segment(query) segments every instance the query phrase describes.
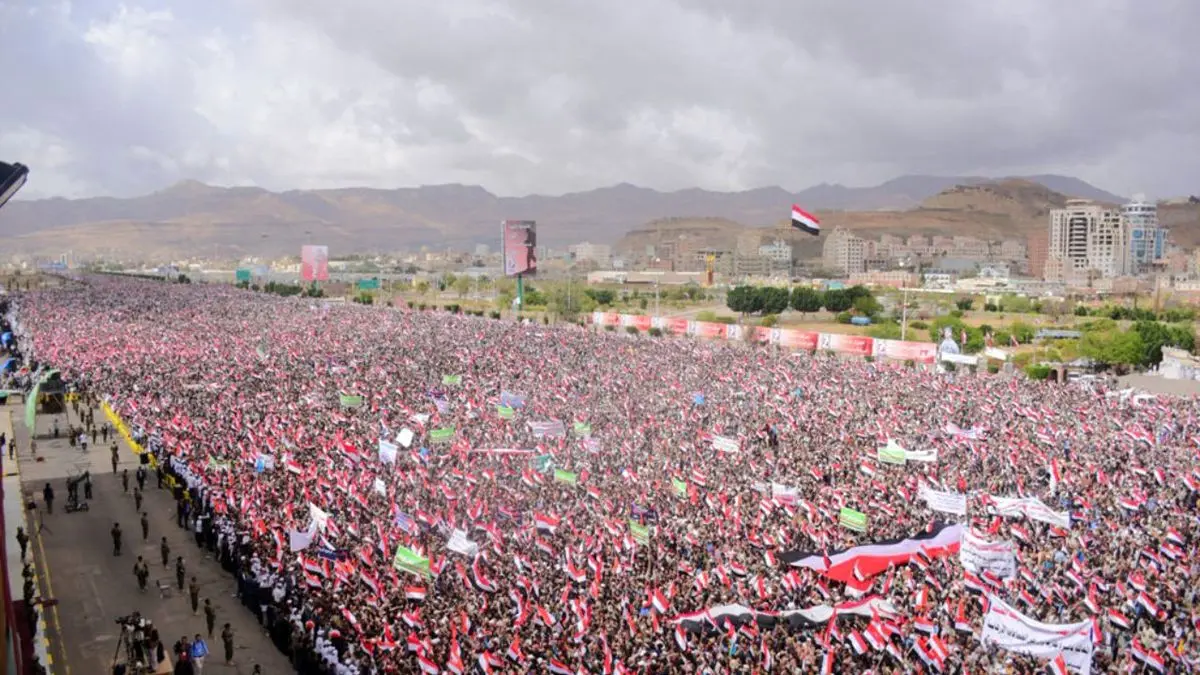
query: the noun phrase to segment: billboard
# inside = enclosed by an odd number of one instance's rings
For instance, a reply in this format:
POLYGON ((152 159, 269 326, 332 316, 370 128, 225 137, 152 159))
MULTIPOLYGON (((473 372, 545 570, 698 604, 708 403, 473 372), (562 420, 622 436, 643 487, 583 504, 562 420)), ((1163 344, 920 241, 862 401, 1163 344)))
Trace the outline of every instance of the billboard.
POLYGON ((301 280, 306 281, 325 281, 329 280, 328 269, 328 246, 303 245, 301 252, 301 280))
POLYGON ((252 273, 250 269, 246 268, 238 268, 235 272, 235 280, 238 282, 247 282, 251 281, 252 273))
POLYGON ((536 246, 536 221, 505 220, 502 224, 502 242, 504 266, 504 274, 508 276, 527 275, 535 273, 537 265, 535 250, 536 246))

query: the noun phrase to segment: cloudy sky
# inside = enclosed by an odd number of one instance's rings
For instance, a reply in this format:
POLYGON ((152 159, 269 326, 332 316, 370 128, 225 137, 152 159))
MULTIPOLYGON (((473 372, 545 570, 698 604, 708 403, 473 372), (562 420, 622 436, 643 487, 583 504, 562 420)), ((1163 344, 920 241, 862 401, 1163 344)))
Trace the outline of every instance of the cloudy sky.
POLYGON ((222 185, 254 184, 273 189, 366 185, 387 187, 456 182, 481 185, 498 194, 559 193, 625 182, 663 189, 694 187, 731 190, 777 184, 795 190, 825 181, 867 186, 905 173, 1000 175, 1053 172, 1075 175, 1114 192, 1167 196, 1200 192, 1200 63, 1193 53, 1200 6, 1196 0, 917 0, 436 0, 126 0, 0 0, 0 57, 5 65, 0 120, 0 159, 22 161, 33 169, 24 197, 141 194, 189 178, 222 185))

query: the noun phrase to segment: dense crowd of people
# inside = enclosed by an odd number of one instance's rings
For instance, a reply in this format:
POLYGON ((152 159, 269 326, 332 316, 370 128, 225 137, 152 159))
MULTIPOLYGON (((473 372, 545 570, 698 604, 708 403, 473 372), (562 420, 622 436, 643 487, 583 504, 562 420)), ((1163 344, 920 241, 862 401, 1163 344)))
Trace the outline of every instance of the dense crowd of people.
POLYGON ((92 279, 71 288, 19 294, 12 321, 29 357, 104 398, 183 484, 182 509, 239 581, 239 594, 302 673, 499 672, 619 673, 1036 672, 1063 665, 1044 650, 1035 657, 981 642, 983 618, 999 601, 1047 625, 1091 622, 1092 669, 1187 672, 1200 662, 1197 500, 1200 428, 1195 401, 1137 396, 1104 388, 1031 382, 1018 375, 966 375, 758 346, 592 332, 576 326, 541 326, 455 315, 336 305, 219 287, 92 279), (988 542, 1014 542, 1017 562, 1012 574, 963 569, 957 543, 920 548, 880 570, 855 562, 852 578, 831 573, 837 561, 929 538, 953 525, 988 542), (966 497, 966 515, 931 509, 930 493, 966 497))

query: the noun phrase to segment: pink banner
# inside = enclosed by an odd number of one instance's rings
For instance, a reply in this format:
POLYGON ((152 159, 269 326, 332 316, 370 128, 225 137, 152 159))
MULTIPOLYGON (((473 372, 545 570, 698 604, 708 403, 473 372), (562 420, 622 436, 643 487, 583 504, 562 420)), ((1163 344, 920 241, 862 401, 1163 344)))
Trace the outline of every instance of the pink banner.
POLYGON ((795 349, 813 350, 817 349, 819 334, 815 332, 795 330, 796 329, 781 329, 779 345, 795 349))
POLYGON ((725 324, 710 322, 695 322, 696 328, 695 334, 699 337, 711 339, 720 338, 724 338, 725 334, 725 324))
POLYGON ((636 315, 632 317, 631 325, 635 327, 640 331, 644 332, 649 330, 652 324, 652 317, 645 315, 636 315))
POLYGON ((771 339, 773 328, 761 326, 754 327, 755 334, 754 338, 756 342, 765 343, 769 343, 771 339))
POLYGON ((603 325, 608 326, 616 326, 620 325, 621 321, 621 315, 616 313, 605 313, 603 319, 603 325))
POLYGON ((859 356, 866 356, 873 354, 873 338, 863 336, 840 334, 820 334, 820 348, 834 351, 838 353, 859 356))
POLYGON ((688 329, 689 321, 685 318, 669 318, 667 325, 667 332, 677 335, 684 335, 688 333, 688 329))
POLYGON ((911 360, 918 363, 931 364, 935 362, 937 346, 933 343, 892 340, 875 340, 874 349, 874 355, 878 358, 885 358, 897 360, 911 360))

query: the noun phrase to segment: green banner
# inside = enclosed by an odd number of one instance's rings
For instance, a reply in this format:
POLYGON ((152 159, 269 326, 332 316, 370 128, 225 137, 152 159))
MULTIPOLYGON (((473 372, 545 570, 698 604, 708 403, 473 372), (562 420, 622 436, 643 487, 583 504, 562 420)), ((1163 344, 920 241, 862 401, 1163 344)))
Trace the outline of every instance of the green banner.
POLYGON ((208 466, 212 469, 222 471, 229 471, 231 468, 231 464, 228 460, 224 461, 218 460, 212 457, 208 457, 208 466))
POLYGON ((397 550, 393 560, 393 566, 396 570, 410 573, 427 578, 432 577, 432 573, 430 567, 430 561, 426 558, 419 555, 410 549, 405 547, 399 547, 397 550))
POLYGON ((443 375, 442 380, 442 385, 460 385, 462 382, 462 375, 443 375))
POLYGON ((650 528, 631 519, 628 522, 631 535, 635 542, 640 545, 645 545, 649 543, 650 537, 650 528))
POLYGON ((345 393, 344 392, 339 395, 340 406, 344 408, 356 408, 361 406, 363 402, 363 398, 361 395, 345 393))
POLYGON ((672 478, 672 485, 677 496, 682 497, 686 497, 688 493, 688 487, 686 482, 677 478, 672 478))
POLYGON ((839 518, 839 523, 842 527, 859 532, 865 532, 867 529, 867 517, 864 513, 848 508, 844 507, 840 509, 839 518))
POLYGON ((583 422, 574 422, 573 427, 575 435, 585 437, 590 436, 592 432, 592 428, 590 424, 583 422))
POLYGON ((556 482, 566 483, 572 485, 577 485, 578 481, 578 476, 576 473, 560 469, 554 469, 554 478, 556 482))
POLYGON ((540 473, 546 473, 552 469, 553 465, 553 456, 548 454, 544 455, 536 456, 530 461, 533 468, 540 473))
POLYGON ((371 278, 369 279, 361 279, 357 281, 357 288, 360 290, 378 290, 380 287, 380 282, 378 278, 371 278))
POLYGON ((247 282, 251 281, 251 270, 247 268, 240 268, 235 271, 235 278, 237 282, 247 282))
POLYGON ((496 410, 498 415, 501 419, 512 419, 515 414, 515 410, 508 406, 497 406, 496 410))
POLYGON ((430 437, 432 442, 437 443, 449 442, 455 437, 455 427, 445 427, 432 430, 430 437))

